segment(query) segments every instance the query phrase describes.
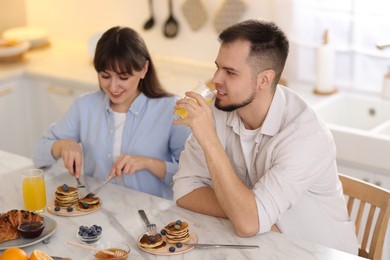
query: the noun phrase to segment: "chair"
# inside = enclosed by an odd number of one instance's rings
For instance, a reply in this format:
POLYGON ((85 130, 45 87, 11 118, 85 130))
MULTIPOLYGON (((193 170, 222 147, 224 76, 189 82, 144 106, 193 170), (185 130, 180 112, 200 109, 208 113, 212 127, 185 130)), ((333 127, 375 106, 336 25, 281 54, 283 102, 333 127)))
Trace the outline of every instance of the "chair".
POLYGON ((342 183, 344 194, 347 198, 347 206, 349 215, 351 219, 355 219, 356 234, 359 241, 359 256, 374 260, 381 260, 383 246, 390 215, 390 191, 363 181, 339 173, 339 177, 342 183), (369 211, 364 211, 366 204, 369 211), (365 230, 359 230, 362 225, 365 230))

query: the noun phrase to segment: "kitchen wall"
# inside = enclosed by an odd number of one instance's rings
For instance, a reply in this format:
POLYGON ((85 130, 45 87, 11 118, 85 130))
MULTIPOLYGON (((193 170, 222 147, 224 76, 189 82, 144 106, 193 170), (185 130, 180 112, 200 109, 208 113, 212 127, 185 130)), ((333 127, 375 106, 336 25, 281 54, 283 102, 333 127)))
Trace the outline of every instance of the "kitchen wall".
MULTIPOLYGON (((213 25, 214 17, 225 0, 201 0, 207 14, 207 23, 197 32, 192 31, 183 14, 182 7, 187 0, 173 0, 173 13, 179 24, 180 30, 177 37, 169 39, 163 36, 163 27, 168 17, 168 0, 154 0, 155 25, 150 31, 144 31, 143 26, 150 16, 148 0, 115 0, 111 1, 99 0, 25 0, 26 5, 27 25, 47 28, 51 37, 68 41, 79 41, 86 44, 90 36, 98 31, 104 31, 109 28, 116 25, 130 26, 142 34, 147 43, 150 50, 153 54, 165 57, 194 60, 209 63, 214 67, 214 61, 218 48, 217 33, 213 25)), ((247 8, 241 19, 250 18, 263 18, 268 19, 272 18, 272 0, 239 0, 246 4, 247 8)))
POLYGON ((341 3, 337 0, 198 0, 204 5, 207 17, 206 24, 197 31, 192 31, 183 13, 183 5, 190 0, 173 0, 173 13, 180 26, 179 34, 174 38, 166 38, 163 34, 164 24, 168 18, 168 0, 154 0, 155 25, 151 30, 143 31, 143 26, 150 16, 148 0, 82 0, 18 0, 12 1, 0 0, 1 7, 0 14, 0 33, 7 27, 12 27, 23 24, 46 28, 52 39, 82 44, 87 51, 88 40, 94 33, 103 31, 115 25, 130 26, 142 34, 158 65, 160 76, 170 82, 178 82, 177 77, 197 78, 204 80, 211 78, 214 71, 214 62, 219 46, 214 20, 222 5, 227 2, 241 1, 247 7, 239 20, 250 18, 261 18, 274 21, 284 29, 290 40, 290 53, 283 77, 292 85, 298 83, 313 89, 315 83, 317 63, 316 50, 321 43, 323 31, 329 29, 336 56, 334 68, 335 81, 334 85, 345 90, 370 92, 376 95, 380 93, 384 75, 390 62, 390 49, 382 51, 375 49, 376 41, 389 41, 390 37, 386 33, 390 27, 388 21, 388 1, 384 0, 361 1, 357 0, 346 0, 341 3))
POLYGON ((25 25, 26 21, 26 15, 25 0, 0 0, 0 33, 9 28, 25 25))

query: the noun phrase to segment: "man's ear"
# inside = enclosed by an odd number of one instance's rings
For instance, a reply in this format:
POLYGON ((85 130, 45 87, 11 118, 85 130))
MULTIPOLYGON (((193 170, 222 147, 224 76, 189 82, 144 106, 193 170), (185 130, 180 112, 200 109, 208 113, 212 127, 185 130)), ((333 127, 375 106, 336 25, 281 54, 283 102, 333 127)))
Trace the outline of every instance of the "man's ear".
POLYGON ((272 83, 275 77, 275 71, 270 69, 262 71, 258 74, 257 81, 260 89, 264 89, 269 86, 273 84, 272 83))

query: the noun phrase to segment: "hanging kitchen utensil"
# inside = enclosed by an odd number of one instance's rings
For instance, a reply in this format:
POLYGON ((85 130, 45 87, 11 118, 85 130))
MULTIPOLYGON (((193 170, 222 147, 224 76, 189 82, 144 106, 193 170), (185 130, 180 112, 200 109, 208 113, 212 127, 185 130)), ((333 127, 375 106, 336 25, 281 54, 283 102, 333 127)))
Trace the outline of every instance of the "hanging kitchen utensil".
POLYGON ((150 17, 146 22, 144 25, 144 30, 148 30, 152 28, 154 26, 155 22, 154 17, 153 4, 153 0, 149 0, 149 5, 150 17))
POLYGON ((214 21, 214 25, 216 30, 218 34, 220 33, 226 28, 230 26, 239 21, 243 14, 246 10, 247 7, 245 3, 241 0, 225 0, 224 2, 219 9, 217 13, 214 21))
POLYGON ((179 25, 177 21, 173 16, 173 13, 172 0, 169 0, 169 16, 164 26, 164 35, 168 38, 172 38, 176 36, 178 32, 179 28, 179 25))
POLYGON ((185 1, 182 7, 182 8, 184 15, 192 30, 195 31, 199 30, 205 23, 207 19, 207 13, 201 1, 202 0, 188 0, 186 1, 185 1))

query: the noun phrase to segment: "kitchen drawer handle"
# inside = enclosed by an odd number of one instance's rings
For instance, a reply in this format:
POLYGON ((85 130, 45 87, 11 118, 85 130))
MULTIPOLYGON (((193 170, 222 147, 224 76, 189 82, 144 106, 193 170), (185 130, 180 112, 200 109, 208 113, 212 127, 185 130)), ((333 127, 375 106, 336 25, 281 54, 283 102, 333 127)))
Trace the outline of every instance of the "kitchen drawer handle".
POLYGON ((4 96, 10 94, 12 92, 12 88, 10 87, 7 87, 0 89, 0 96, 4 96))
POLYGON ((73 90, 70 89, 65 87, 48 86, 47 91, 50 93, 59 95, 68 96, 72 96, 73 94, 73 90))

